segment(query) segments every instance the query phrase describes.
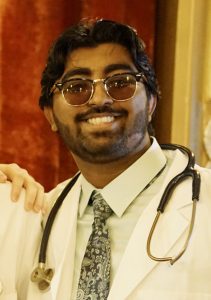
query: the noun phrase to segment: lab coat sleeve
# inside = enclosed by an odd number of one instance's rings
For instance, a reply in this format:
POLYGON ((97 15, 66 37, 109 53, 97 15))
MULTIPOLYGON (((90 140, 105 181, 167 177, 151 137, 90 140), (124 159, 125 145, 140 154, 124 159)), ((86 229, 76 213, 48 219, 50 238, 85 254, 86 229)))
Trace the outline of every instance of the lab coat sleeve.
POLYGON ((0 185, 0 263, 0 300, 26 299, 26 293, 32 270, 37 249, 40 244, 40 239, 42 230, 41 225, 42 217, 40 214, 36 214, 32 212, 26 212, 24 209, 24 189, 22 192, 19 200, 16 204, 10 200, 11 183, 5 183, 0 185))

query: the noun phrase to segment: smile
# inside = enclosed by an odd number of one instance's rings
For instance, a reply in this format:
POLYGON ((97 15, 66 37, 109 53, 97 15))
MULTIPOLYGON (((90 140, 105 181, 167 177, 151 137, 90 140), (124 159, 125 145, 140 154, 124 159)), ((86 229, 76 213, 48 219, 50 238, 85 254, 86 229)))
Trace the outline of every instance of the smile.
POLYGON ((89 118, 87 121, 88 123, 93 125, 97 125, 105 123, 110 123, 114 121, 114 117, 112 116, 105 116, 101 117, 89 118))

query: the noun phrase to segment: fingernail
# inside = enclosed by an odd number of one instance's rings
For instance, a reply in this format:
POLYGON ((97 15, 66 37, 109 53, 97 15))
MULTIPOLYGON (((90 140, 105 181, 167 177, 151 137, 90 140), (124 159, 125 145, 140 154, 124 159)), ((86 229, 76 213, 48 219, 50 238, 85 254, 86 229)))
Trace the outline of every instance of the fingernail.
POLYGON ((16 194, 12 194, 11 199, 13 202, 17 202, 17 195, 16 194))
POLYGON ((34 209, 35 212, 39 212, 40 211, 40 207, 39 206, 35 206, 34 209))
POLYGON ((31 206, 32 205, 27 204, 25 207, 26 212, 27 211, 30 211, 32 209, 31 206))

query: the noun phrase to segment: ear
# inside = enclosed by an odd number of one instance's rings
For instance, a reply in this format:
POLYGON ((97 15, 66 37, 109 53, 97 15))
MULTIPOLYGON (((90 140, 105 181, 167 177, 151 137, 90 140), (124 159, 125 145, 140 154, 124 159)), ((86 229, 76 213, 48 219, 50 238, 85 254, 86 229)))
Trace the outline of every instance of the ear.
POLYGON ((44 107, 44 114, 49 123, 50 123, 52 131, 56 132, 57 131, 58 131, 57 125, 56 124, 54 118, 53 112, 51 107, 44 107))
POLYGON ((156 97, 152 95, 150 99, 147 101, 149 101, 148 104, 148 121, 151 122, 153 113, 154 113, 157 103, 157 99, 156 97))

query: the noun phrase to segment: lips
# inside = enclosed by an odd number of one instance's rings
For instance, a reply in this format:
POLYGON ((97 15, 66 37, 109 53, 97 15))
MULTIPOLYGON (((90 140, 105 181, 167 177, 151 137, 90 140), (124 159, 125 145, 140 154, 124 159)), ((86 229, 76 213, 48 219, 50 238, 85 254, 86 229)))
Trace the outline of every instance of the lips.
POLYGON ((98 125, 104 123, 102 124, 106 123, 110 123, 113 122, 115 118, 112 116, 104 116, 102 117, 89 118, 87 121, 87 122, 92 125, 98 125))
POLYGON ((76 119, 75 117, 76 122, 86 122, 90 124, 96 125, 104 123, 110 123, 114 121, 116 117, 117 118, 127 116, 128 112, 127 111, 122 109, 120 110, 115 110, 109 107, 94 107, 85 113, 77 114, 76 119))

